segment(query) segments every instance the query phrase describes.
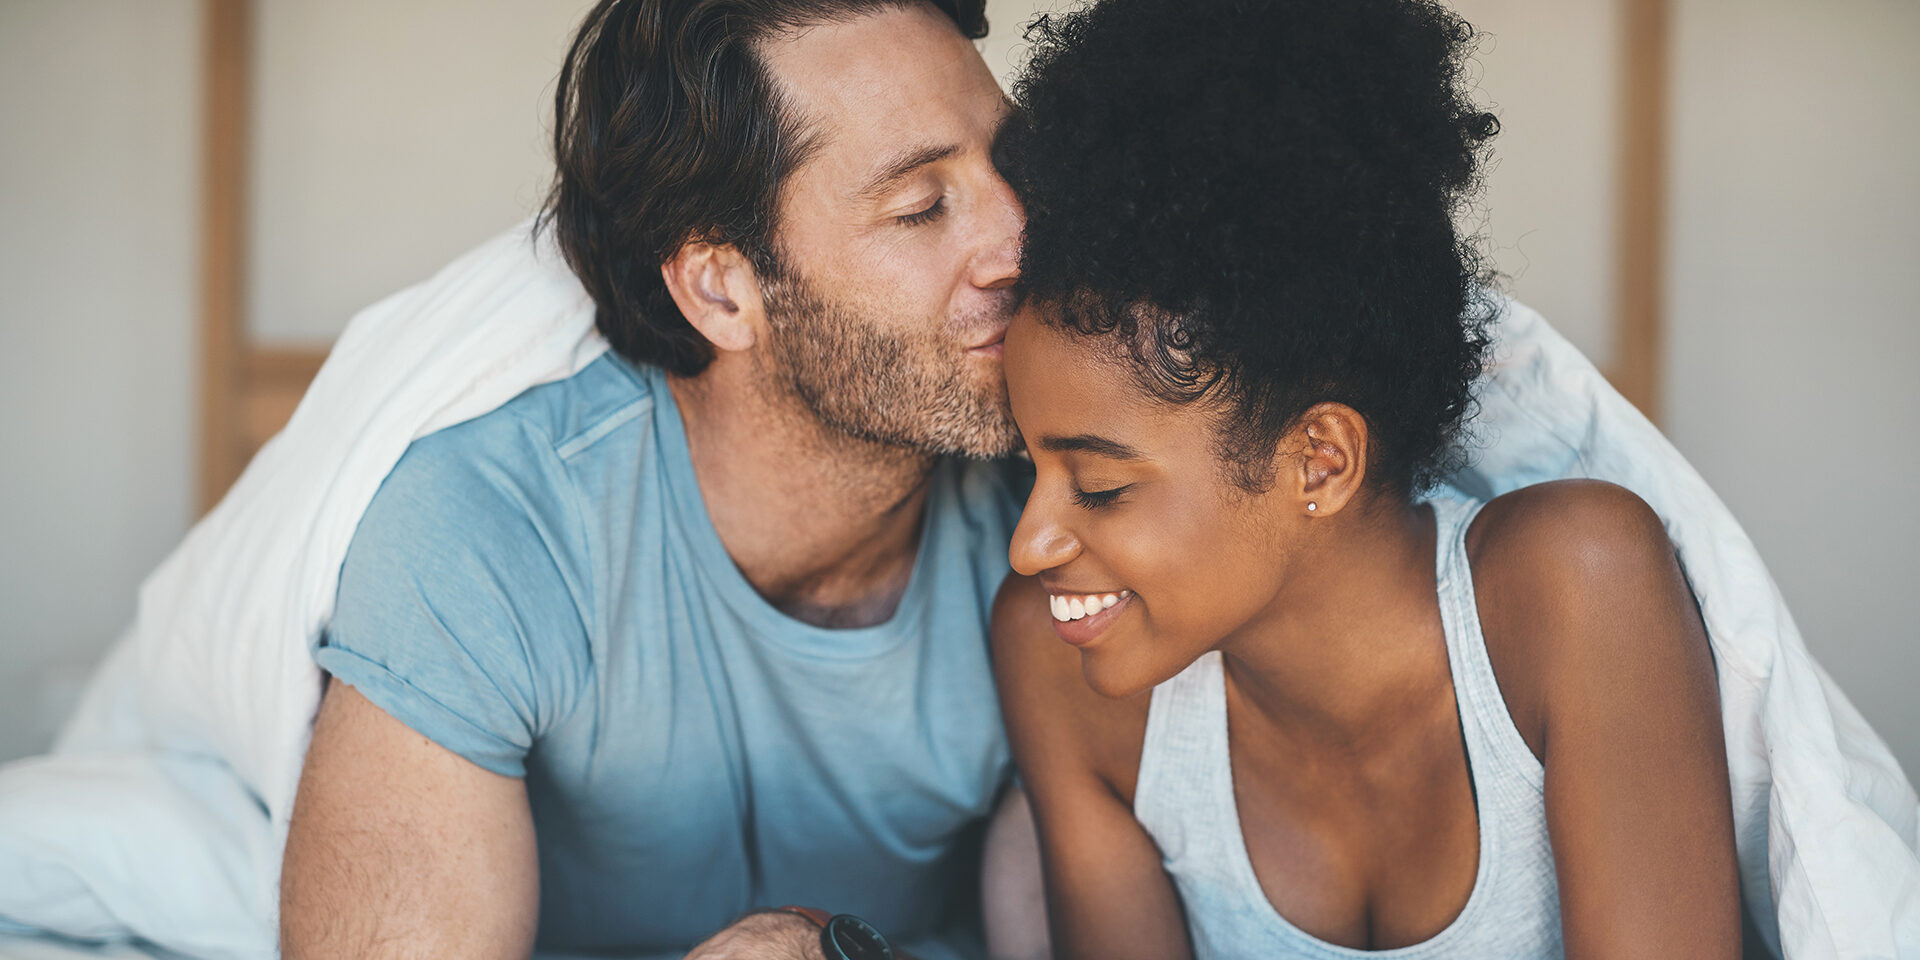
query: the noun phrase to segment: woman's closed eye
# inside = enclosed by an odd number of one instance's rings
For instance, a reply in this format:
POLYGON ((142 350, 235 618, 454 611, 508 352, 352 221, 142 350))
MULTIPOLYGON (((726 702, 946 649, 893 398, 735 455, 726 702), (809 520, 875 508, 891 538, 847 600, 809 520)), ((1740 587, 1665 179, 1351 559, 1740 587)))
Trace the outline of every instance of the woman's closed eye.
POLYGON ((1114 504, 1124 492, 1130 489, 1134 484, 1126 484, 1120 486, 1099 490, 1083 490, 1076 487, 1073 492, 1074 499, 1079 506, 1089 509, 1098 509, 1114 504))

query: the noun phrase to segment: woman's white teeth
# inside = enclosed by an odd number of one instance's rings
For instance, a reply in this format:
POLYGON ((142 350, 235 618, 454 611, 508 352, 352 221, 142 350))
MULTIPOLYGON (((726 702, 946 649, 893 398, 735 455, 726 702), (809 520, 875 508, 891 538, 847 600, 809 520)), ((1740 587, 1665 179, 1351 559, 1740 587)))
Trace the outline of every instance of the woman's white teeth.
POLYGON ((1116 593, 1071 596, 1049 595, 1049 601, 1052 614, 1057 621, 1068 621, 1077 620, 1115 606, 1129 595, 1129 591, 1124 590, 1116 593))

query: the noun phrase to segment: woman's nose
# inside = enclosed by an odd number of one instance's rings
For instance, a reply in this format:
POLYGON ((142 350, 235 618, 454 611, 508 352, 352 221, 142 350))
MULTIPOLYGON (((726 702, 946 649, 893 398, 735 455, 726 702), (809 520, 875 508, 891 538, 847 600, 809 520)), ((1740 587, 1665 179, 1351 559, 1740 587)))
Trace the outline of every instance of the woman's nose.
POLYGON ((1024 576, 1034 576, 1044 571, 1062 566, 1076 557, 1081 549, 1077 539, 1071 532, 1051 518, 1046 510, 1037 508, 1031 497, 1013 534, 1009 550, 1010 563, 1014 570, 1024 576))

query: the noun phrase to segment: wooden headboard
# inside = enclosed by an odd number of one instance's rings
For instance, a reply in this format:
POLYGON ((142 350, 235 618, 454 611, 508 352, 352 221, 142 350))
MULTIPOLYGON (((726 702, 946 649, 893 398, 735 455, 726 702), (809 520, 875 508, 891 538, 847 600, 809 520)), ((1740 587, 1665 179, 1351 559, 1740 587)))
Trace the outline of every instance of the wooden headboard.
POLYGON ((204 0, 202 204, 200 269, 201 343, 198 508, 202 514, 217 503, 261 446, 284 425, 326 357, 325 348, 267 348, 256 343, 249 333, 244 314, 246 284, 248 152, 252 32, 252 0, 204 0))

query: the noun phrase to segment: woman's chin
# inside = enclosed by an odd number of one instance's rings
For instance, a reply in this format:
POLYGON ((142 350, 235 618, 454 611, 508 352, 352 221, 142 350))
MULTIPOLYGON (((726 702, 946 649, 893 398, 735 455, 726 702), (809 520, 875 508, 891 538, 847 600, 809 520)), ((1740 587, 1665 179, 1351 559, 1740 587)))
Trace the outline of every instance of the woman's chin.
POLYGON ((1122 656, 1115 656, 1122 651, 1082 649, 1082 674, 1090 688, 1103 697, 1115 700, 1125 700, 1149 691, 1160 683, 1179 673, 1178 667, 1170 671, 1156 670, 1153 664, 1130 663, 1122 656))

